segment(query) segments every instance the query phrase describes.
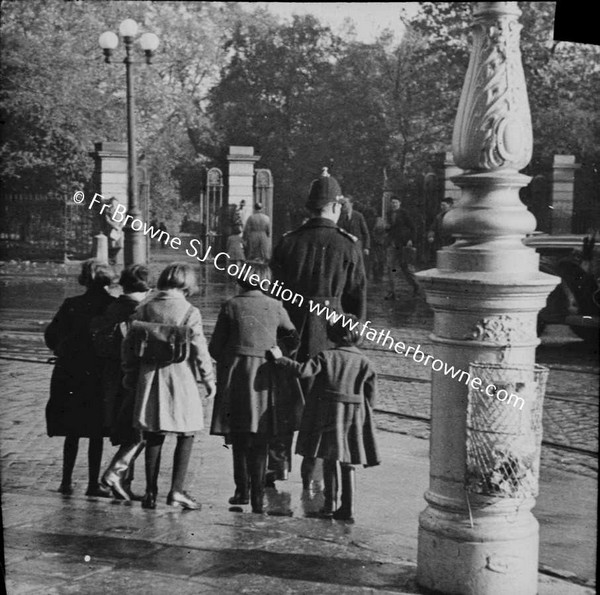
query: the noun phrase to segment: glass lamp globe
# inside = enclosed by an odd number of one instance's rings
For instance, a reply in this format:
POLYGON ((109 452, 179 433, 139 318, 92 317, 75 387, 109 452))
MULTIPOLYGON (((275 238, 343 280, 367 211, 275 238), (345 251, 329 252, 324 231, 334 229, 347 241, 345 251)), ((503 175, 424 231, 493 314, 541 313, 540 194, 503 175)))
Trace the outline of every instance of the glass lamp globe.
POLYGON ((150 51, 152 52, 156 50, 159 44, 159 38, 153 33, 144 33, 140 38, 140 42, 141 48, 145 51, 150 51))
POLYGON ((99 43, 100 47, 104 50, 114 50, 118 45, 118 38, 116 34, 110 31, 106 31, 99 36, 99 43))
POLYGON ((137 23, 132 19, 126 19, 120 23, 119 30, 121 36, 126 37, 133 37, 137 34, 138 27, 137 23))

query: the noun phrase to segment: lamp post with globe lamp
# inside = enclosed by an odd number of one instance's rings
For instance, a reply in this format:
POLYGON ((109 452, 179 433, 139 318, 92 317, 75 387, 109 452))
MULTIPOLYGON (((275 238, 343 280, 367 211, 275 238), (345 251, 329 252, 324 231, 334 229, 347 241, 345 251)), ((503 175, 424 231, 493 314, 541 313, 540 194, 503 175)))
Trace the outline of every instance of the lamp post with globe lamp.
MULTIPOLYGON (((128 151, 128 206, 128 213, 132 218, 139 218, 140 212, 137 190, 137 172, 135 142, 135 98, 133 80, 133 71, 135 62, 133 58, 133 42, 138 30, 138 25, 133 19, 126 19, 119 25, 119 31, 124 43, 126 55, 123 61, 126 68, 128 151)), ((126 266, 132 264, 144 264, 146 260, 145 239, 142 234, 141 230, 135 231, 129 224, 125 229, 124 261, 126 266)), ((104 53, 106 63, 111 63, 112 52, 117 48, 119 40, 117 35, 111 31, 106 31, 99 36, 99 44, 104 53)), ((151 64, 151 59, 159 43, 158 37, 152 33, 145 33, 140 36, 140 46, 144 51, 147 64, 151 64)))

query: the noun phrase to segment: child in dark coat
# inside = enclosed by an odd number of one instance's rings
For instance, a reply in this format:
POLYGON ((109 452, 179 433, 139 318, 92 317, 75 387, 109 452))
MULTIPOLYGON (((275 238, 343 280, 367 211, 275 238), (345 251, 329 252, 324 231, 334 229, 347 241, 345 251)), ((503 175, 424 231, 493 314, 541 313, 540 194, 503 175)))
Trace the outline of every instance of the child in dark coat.
POLYGON ((117 499, 132 500, 141 498, 132 493, 130 488, 135 460, 145 447, 141 431, 133 428, 133 408, 135 400, 135 392, 125 389, 122 385, 121 356, 121 344, 127 324, 118 327, 122 323, 126 323, 146 297, 149 290, 149 270, 145 265, 133 264, 122 270, 119 282, 124 292, 109 306, 104 314, 91 321, 92 336, 100 339, 100 344, 96 344, 98 356, 102 358, 104 363, 101 378, 105 409, 105 423, 110 429, 111 443, 120 447, 102 476, 101 483, 110 489, 117 499), (110 351, 102 351, 102 336, 117 326, 122 334, 117 333, 117 340, 113 339, 110 351))
POLYGON ((335 344, 335 348, 326 350, 302 364, 283 356, 278 348, 270 350, 277 366, 291 372, 301 379, 315 378, 307 398, 296 445, 296 453, 304 456, 323 459, 324 492, 325 500, 323 515, 353 523, 355 491, 355 465, 374 466, 380 463, 376 442, 373 415, 377 391, 375 371, 371 363, 357 348, 362 338, 357 329, 360 321, 350 314, 327 326, 327 337, 335 344), (338 489, 337 475, 338 463, 341 467, 341 506, 335 511, 338 489))
MULTIPOLYGON (((290 434, 298 428, 301 414, 302 398, 299 388, 295 391, 283 373, 267 362, 265 353, 280 340, 286 350, 293 351, 299 344, 298 334, 281 302, 267 296, 259 288, 242 279, 238 279, 243 291, 223 304, 209 346, 209 352, 217 363, 217 394, 214 405, 210 434, 225 436, 228 443, 232 444, 235 492, 229 504, 251 504, 253 512, 262 513, 268 446, 275 436, 290 434)), ((266 264, 252 263, 252 272, 263 280, 270 280, 270 269, 266 264)))
POLYGON ((104 425, 103 402, 100 382, 102 365, 95 352, 90 333, 90 325, 93 318, 102 314, 116 299, 105 290, 112 284, 113 276, 112 269, 104 263, 89 259, 82 264, 79 283, 87 288, 84 294, 66 299, 45 331, 45 343, 57 356, 50 387, 50 397, 46 409, 47 432, 49 436, 64 436, 62 481, 59 490, 65 496, 73 493, 72 476, 78 452, 79 438, 89 437, 88 462, 89 480, 86 496, 110 497, 110 491, 102 487, 98 481, 102 457, 103 439, 108 433, 104 425))

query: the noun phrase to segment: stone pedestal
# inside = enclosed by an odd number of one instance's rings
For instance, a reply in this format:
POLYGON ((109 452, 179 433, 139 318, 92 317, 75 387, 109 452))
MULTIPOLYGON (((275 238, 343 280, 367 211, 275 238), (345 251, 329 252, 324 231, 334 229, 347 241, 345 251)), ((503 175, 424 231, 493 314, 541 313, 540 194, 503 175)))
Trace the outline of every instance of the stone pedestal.
MULTIPOLYGON (((519 50, 519 10, 516 2, 479 2, 474 9, 473 50, 461 97, 453 138, 454 161, 463 173, 451 179, 460 189, 460 200, 444 219, 444 226, 456 239, 454 244, 437 252, 437 268, 418 274, 434 312, 433 355, 449 366, 468 372, 470 362, 481 362, 534 366, 535 359, 537 314, 558 279, 538 272, 538 253, 522 244, 523 237, 535 229, 535 220, 519 199, 519 190, 529 182, 529 177, 518 173, 531 159, 532 136, 528 103, 519 50)), ((430 460, 430 484, 425 496, 428 506, 420 515, 417 580, 421 586, 436 592, 469 595, 535 595, 537 591, 538 561, 538 524, 531 512, 536 500, 532 497, 526 499, 469 497, 465 490, 466 454, 467 384, 440 372, 432 372, 432 394, 430 460)))
POLYGON ((93 241, 93 258, 98 261, 104 263, 108 264, 108 239, 106 235, 101 233, 94 236, 93 241))
POLYGON ((119 202, 127 208, 127 178, 128 174, 127 165, 127 144, 118 142, 99 142, 95 144, 95 151, 90 154, 93 157, 95 165, 94 172, 94 179, 96 191, 107 199, 114 195, 119 202))
POLYGON ((260 159, 259 155, 254 155, 254 148, 243 146, 230 146, 227 158, 229 162, 228 193, 228 201, 230 205, 235 203, 238 207, 243 200, 245 205, 240 214, 244 223, 253 211, 253 204, 254 196, 253 192, 254 180, 254 163, 260 159))
POLYGON ((555 235, 572 233, 572 227, 574 196, 575 171, 581 166, 575 163, 575 157, 572 155, 555 155, 553 160, 552 181, 552 198, 551 233, 555 235))
MULTIPOLYGON (((95 191, 107 199, 113 196, 127 209, 128 205, 128 160, 127 143, 115 142, 98 142, 94 145, 95 151, 90 154, 94 160, 95 166, 93 176, 95 191)), ((123 265, 124 253, 121 249, 116 257, 116 264, 119 266, 123 265)))

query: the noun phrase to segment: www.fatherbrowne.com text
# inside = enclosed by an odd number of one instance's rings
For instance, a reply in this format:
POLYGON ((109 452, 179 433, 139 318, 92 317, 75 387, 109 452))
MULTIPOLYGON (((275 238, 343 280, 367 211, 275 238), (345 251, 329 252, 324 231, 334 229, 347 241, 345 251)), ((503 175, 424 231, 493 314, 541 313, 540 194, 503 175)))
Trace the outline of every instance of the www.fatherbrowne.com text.
MULTIPOLYGON (((185 250, 186 255, 200 262, 211 262, 215 268, 231 276, 245 281, 274 297, 303 308, 334 323, 341 319, 343 326, 353 330, 361 325, 360 335, 373 342, 406 357, 410 356, 415 363, 430 367, 435 372, 440 372, 460 382, 464 382, 466 386, 479 391, 522 410, 525 402, 523 398, 504 389, 499 389, 493 384, 488 384, 482 392, 483 383, 480 378, 448 364, 421 350, 421 346, 407 346, 401 341, 396 341, 389 331, 370 328, 371 321, 361 322, 347 317, 329 308, 328 302, 320 303, 292 291, 276 280, 263 279, 257 274, 252 272, 251 266, 247 263, 239 264, 235 262, 226 263, 232 259, 225 251, 213 254, 211 245, 203 251, 202 242, 196 238, 191 238, 185 250)), ((182 246, 181 239, 128 214, 124 205, 118 203, 111 214, 111 219, 147 236, 175 250, 179 250, 182 246)), ((91 210, 94 204, 100 205, 100 215, 109 207, 101 195, 95 194, 87 207, 91 210)), ((85 197, 83 192, 77 191, 72 198, 77 205, 84 203, 85 197)))

